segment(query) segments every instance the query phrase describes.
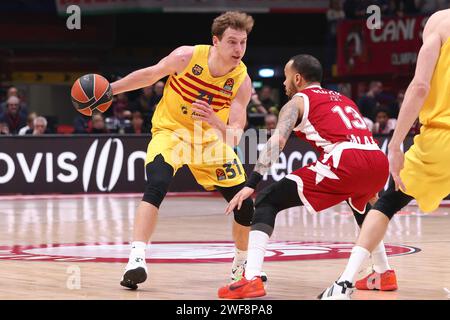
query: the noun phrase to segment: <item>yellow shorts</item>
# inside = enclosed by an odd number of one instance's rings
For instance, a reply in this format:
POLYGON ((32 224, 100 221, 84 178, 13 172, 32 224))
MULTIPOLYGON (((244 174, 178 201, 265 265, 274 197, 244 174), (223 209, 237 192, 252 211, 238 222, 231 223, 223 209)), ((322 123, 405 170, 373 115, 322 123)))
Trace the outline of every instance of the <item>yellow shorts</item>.
POLYGON ((188 143, 181 139, 170 131, 158 131, 153 136, 148 145, 145 165, 151 162, 160 153, 166 162, 172 166, 175 174, 178 169, 184 165, 187 165, 198 183, 204 187, 208 191, 215 189, 215 186, 226 187, 230 187, 238 185, 245 181, 245 172, 239 158, 230 146, 219 140, 204 144, 194 144, 188 143))
POLYGON ((442 199, 450 194, 450 170, 448 169, 450 161, 450 131, 445 129, 422 127, 420 134, 414 137, 414 143, 405 155, 404 169, 399 174, 407 189, 402 191, 415 198, 421 210, 425 212, 430 212, 437 209, 442 199))

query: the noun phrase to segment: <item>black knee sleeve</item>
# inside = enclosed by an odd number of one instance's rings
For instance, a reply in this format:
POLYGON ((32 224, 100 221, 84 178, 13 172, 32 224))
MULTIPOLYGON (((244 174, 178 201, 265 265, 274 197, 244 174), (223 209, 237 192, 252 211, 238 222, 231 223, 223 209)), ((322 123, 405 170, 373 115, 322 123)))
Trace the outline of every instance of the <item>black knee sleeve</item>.
POLYGON ((365 218, 366 217, 368 212, 372 209, 372 207, 369 202, 366 204, 366 208, 364 213, 362 214, 357 211, 349 204, 348 200, 346 201, 348 204, 352 211, 356 221, 359 227, 361 227, 365 218))
MULTIPOLYGON (((235 209, 234 212, 234 218, 237 223, 243 226, 247 226, 247 227, 251 225, 254 212, 254 205, 252 200, 249 198, 244 200, 239 210, 235 209)), ((245 186, 245 182, 241 184, 236 186, 230 187, 223 187, 215 186, 219 191, 228 202, 245 186)))
POLYGON ((414 197, 407 195, 399 190, 395 191, 393 184, 378 200, 373 207, 373 209, 380 211, 390 219, 392 218, 394 214, 407 205, 414 197))
POLYGON ((146 165, 146 172, 147 180, 144 193, 142 200, 151 204, 158 208, 163 200, 167 192, 174 173, 172 166, 165 162, 163 156, 160 154, 154 158, 154 160, 146 165))
POLYGON ((297 184, 293 181, 284 177, 282 180, 269 186, 261 191, 258 195, 255 202, 255 212, 252 224, 252 230, 257 230, 265 232, 270 236, 273 232, 276 216, 278 212, 288 208, 303 205, 298 194, 297 184))

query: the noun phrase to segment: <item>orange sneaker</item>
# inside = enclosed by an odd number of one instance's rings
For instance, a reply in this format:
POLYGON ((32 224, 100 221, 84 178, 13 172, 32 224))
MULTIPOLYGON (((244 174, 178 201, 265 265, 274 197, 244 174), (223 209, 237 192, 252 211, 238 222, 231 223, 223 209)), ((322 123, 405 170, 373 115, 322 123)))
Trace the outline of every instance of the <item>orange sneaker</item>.
POLYGON ((396 275, 394 270, 388 270, 381 274, 374 271, 367 276, 357 281, 356 282, 355 287, 359 290, 371 290, 392 291, 397 290, 398 287, 397 282, 396 275))
POLYGON ((262 283, 261 277, 255 277, 251 280, 248 280, 244 277, 240 280, 232 283, 223 287, 219 288, 218 293, 218 297, 220 298, 235 299, 252 298, 259 297, 267 295, 266 294, 263 282, 262 283))

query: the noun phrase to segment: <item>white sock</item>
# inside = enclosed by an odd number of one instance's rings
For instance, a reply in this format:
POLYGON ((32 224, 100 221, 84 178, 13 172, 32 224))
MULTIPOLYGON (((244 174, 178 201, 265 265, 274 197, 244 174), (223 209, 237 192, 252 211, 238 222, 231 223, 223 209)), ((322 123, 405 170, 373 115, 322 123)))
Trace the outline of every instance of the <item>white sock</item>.
POLYGON ((250 280, 256 276, 260 276, 264 259, 266 249, 269 239, 269 235, 264 232, 255 230, 254 231, 250 231, 249 238, 248 254, 246 270, 245 271, 245 279, 250 280))
POLYGON ((389 265, 384 243, 385 242, 381 241, 376 248, 372 251, 371 255, 373 264, 374 271, 378 273, 383 273, 391 269, 390 265, 389 265))
POLYGON ((130 259, 134 259, 136 257, 141 257, 145 259, 145 252, 147 245, 145 242, 138 241, 134 241, 131 245, 130 259))
POLYGON ((235 248, 235 254, 233 262, 232 268, 235 268, 243 264, 247 259, 248 251, 244 251, 237 248, 235 248))
POLYGON ((364 260, 368 258, 370 254, 370 252, 364 248, 359 246, 354 246, 350 257, 347 265, 343 273, 338 280, 338 282, 344 281, 348 281, 353 284, 356 276, 359 271, 362 264, 363 264, 364 260))

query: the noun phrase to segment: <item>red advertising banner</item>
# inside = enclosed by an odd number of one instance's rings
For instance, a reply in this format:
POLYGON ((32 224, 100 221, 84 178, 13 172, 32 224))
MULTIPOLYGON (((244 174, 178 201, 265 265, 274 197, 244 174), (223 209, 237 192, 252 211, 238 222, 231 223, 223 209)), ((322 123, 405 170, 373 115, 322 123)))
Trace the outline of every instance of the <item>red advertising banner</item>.
POLYGON ((364 75, 386 74, 390 73, 401 74, 412 74, 414 71, 418 53, 422 43, 422 31, 429 16, 410 16, 399 18, 395 17, 391 18, 381 19, 381 25, 380 29, 370 28, 366 25, 366 20, 349 20, 343 21, 338 25, 337 34, 337 47, 338 51, 337 62, 337 72, 339 76, 364 75))

